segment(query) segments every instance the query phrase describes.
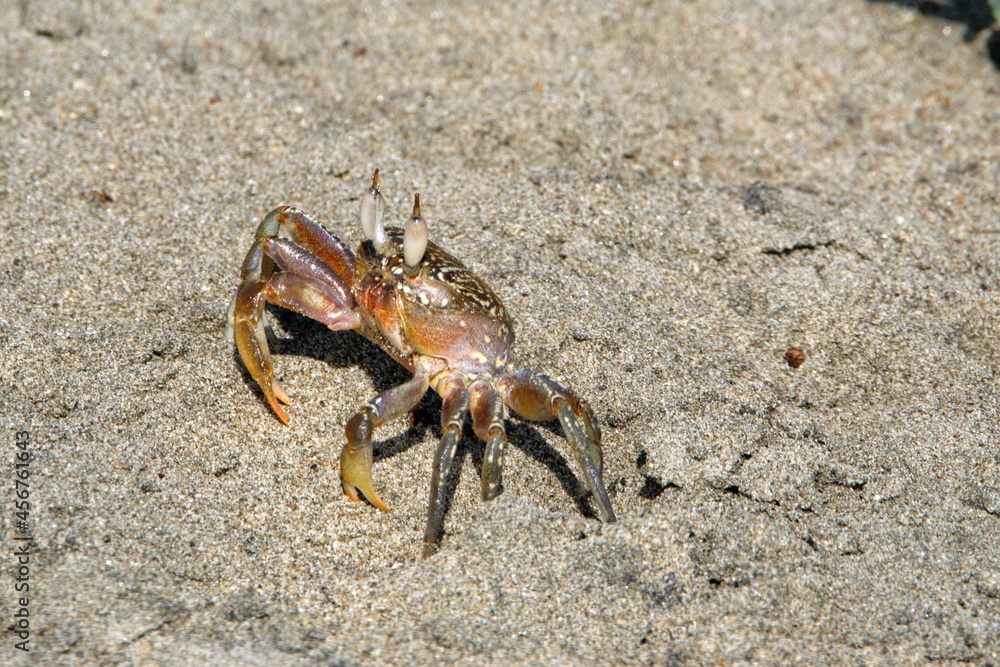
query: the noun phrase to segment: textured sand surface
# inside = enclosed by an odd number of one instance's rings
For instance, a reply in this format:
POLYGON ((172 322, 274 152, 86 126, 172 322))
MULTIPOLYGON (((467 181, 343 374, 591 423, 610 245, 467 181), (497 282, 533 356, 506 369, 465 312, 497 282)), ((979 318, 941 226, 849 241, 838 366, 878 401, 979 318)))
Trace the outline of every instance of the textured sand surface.
MULTIPOLYGON (((0 4, 0 431, 9 463, 19 429, 32 434, 32 653, 21 656, 5 631, 0 659, 39 664, 835 664, 1000 664, 1000 74, 949 26, 893 5, 851 1, 447 4, 240 1, 215 11, 190 3, 29 2, 0 4), (442 550, 424 562, 419 556, 440 400, 434 396, 380 433, 374 477, 391 515, 343 498, 336 464, 346 420, 371 395, 406 380, 408 374, 368 342, 283 311, 269 312, 278 374, 293 399, 287 428, 272 415, 224 337, 224 312, 258 220, 277 204, 295 204, 355 246, 359 198, 375 165, 381 166, 390 222, 403 222, 411 193, 419 190, 433 238, 491 282, 517 320, 518 351, 525 364, 564 380, 592 403, 603 428, 607 482, 620 522, 602 526, 581 494, 576 465, 558 426, 511 420, 504 495, 485 506, 477 497, 482 444, 466 435, 442 550), (783 359, 790 346, 806 354, 797 370, 783 359)), ((3 494, 3 571, 13 573, 13 495, 3 494)), ((5 577, 0 594, 9 628, 14 580, 5 577)))

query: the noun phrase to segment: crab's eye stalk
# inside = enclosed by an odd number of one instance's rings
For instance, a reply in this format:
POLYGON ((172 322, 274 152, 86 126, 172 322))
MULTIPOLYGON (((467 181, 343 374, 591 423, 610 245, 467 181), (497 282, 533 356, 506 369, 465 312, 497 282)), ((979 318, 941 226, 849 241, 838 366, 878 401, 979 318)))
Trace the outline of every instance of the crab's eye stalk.
POLYGON ((415 194, 413 213, 405 225, 404 234, 404 257, 408 275, 415 275, 426 250, 428 242, 427 222, 420 216, 419 194, 415 194))
POLYGON ((360 216, 361 225, 366 238, 373 242, 377 250, 381 251, 387 240, 384 224, 384 215, 385 201, 379 189, 379 171, 377 167, 373 174, 371 186, 362 197, 360 216))

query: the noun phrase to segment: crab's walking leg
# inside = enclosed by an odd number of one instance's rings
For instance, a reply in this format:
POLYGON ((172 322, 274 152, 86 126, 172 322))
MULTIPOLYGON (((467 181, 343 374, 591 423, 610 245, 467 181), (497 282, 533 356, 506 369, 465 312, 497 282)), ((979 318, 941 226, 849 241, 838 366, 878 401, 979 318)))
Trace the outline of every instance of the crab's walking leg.
POLYGON ((569 390, 544 375, 517 368, 501 385, 506 404, 518 414, 527 419, 541 421, 558 418, 583 474, 585 482, 590 491, 599 514, 604 522, 614 522, 616 518, 602 480, 603 464, 599 426, 589 405, 569 390))
POLYGON ((439 384, 437 388, 443 399, 442 416, 442 435, 436 451, 433 466, 427 523, 425 528, 423 557, 426 558, 435 552, 442 533, 446 495, 445 481, 449 475, 462 431, 462 425, 469 405, 470 393, 461 376, 455 375, 450 379, 439 384))
POLYGON ((353 501, 360 502, 359 491, 377 508, 386 512, 391 511, 377 495, 371 484, 372 446, 372 434, 374 429, 412 410, 425 394, 429 386, 428 375, 419 368, 413 378, 405 383, 381 393, 362 407, 345 425, 347 442, 342 450, 340 459, 342 484, 345 494, 353 501))
POLYGON ((471 409, 474 430, 477 436, 486 443, 481 472, 481 496, 483 501, 491 500, 499 494, 502 477, 502 469, 507 439, 504 427, 504 403, 501 395, 486 381, 477 381, 472 388, 472 404, 471 409))
POLYGON ((289 417, 280 404, 289 402, 289 398, 276 380, 264 329, 263 316, 265 302, 274 303, 326 324, 332 329, 352 329, 360 327, 360 321, 353 311, 354 301, 347 284, 333 268, 320 258, 287 240, 261 234, 277 225, 265 219, 258 229, 258 239, 247 254, 241 273, 242 282, 230 307, 227 332, 235 341, 241 357, 254 380, 258 382, 271 408, 285 424, 289 417))

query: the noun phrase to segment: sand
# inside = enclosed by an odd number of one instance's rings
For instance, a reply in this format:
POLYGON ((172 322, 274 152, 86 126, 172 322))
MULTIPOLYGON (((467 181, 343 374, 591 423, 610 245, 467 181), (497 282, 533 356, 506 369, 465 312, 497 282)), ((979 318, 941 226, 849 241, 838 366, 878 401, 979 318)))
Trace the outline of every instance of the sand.
POLYGON ((6 481, 2 512, 5 628, 17 620, 13 463, 23 431, 30 450, 30 650, 25 655, 5 631, 0 661, 22 664, 634 664, 1000 664, 1000 197, 1000 76, 978 43, 963 43, 962 29, 893 4, 834 1, 505 4, 270 2, 199 3, 27 1, 0 6, 0 420, 6 481), (504 494, 486 505, 477 496, 482 444, 466 435, 440 553, 419 559, 440 400, 435 395, 380 431, 373 477, 391 515, 343 497, 337 464, 345 423, 365 400, 409 376, 371 343, 281 310, 268 312, 278 375, 293 399, 287 428, 274 417, 224 337, 224 314, 258 220, 277 204, 297 205, 353 246, 359 242, 358 201, 374 166, 382 167, 389 223, 401 223, 417 190, 434 239, 490 282, 515 317, 522 363, 563 380, 593 405, 604 433, 605 479, 620 521, 605 526, 596 519, 559 426, 511 420, 504 494), (791 347, 805 357, 797 369, 784 359, 791 347))

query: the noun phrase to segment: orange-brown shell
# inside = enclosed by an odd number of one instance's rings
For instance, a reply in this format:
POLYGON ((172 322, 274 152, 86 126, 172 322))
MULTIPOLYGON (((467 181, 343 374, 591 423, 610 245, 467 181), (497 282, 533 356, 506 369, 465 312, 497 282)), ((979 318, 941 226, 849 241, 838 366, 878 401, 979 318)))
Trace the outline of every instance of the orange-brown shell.
POLYGON ((417 354, 443 359, 449 368, 463 371, 471 376, 494 375, 507 366, 514 337, 512 322, 504 306, 489 286, 454 257, 430 242, 418 269, 412 277, 406 270, 402 245, 403 229, 389 228, 387 232, 389 239, 380 255, 369 240, 358 248, 354 293, 364 325, 362 332, 408 368, 413 368, 412 357, 417 354))

